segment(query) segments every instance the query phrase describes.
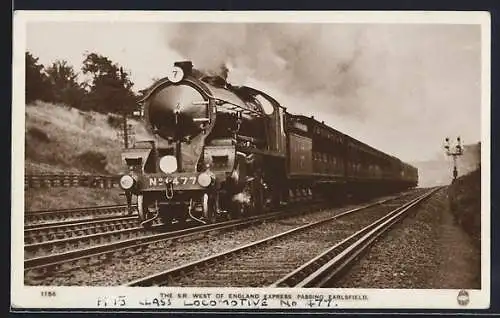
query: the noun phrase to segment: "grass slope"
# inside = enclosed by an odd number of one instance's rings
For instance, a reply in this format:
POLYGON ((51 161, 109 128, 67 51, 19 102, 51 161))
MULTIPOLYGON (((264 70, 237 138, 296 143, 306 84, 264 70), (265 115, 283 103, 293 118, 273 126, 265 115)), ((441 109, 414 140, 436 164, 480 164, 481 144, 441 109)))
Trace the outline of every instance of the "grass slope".
POLYGON ((450 208, 457 222, 471 237, 474 243, 478 247, 480 247, 481 235, 481 170, 478 169, 457 179, 449 188, 449 192, 450 208))
MULTIPOLYGON (((108 115, 92 112, 83 112, 73 108, 41 102, 37 102, 26 106, 25 129, 25 174, 60 173, 117 174, 123 169, 120 153, 123 145, 118 135, 118 129, 110 123, 108 115)), ((25 210, 32 210, 70 208, 86 206, 117 204, 122 204, 126 201, 120 194, 120 189, 59 188, 58 188, 28 189, 25 194, 25 210)), ((129 121, 134 127, 137 139, 149 138, 144 128, 138 121, 129 121)))

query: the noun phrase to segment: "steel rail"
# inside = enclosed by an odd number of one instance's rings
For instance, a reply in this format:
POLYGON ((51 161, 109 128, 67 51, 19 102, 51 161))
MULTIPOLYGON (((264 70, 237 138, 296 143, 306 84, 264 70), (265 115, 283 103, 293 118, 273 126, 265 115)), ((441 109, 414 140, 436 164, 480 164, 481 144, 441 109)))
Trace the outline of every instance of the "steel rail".
MULTIPOLYGON (((168 240, 178 240, 196 235, 205 234, 213 231, 228 230, 263 222, 285 216, 286 217, 307 213, 307 211, 303 211, 292 213, 286 209, 275 212, 261 215, 253 216, 243 220, 236 219, 220 223, 197 226, 191 228, 170 232, 161 233, 113 242, 65 252, 26 259, 24 261, 24 271, 56 267, 67 263, 81 261, 85 259, 119 252, 127 249, 145 246, 168 240)), ((322 206, 313 206, 306 207, 309 209, 314 208, 318 209, 322 206)))
POLYGON ((60 239, 71 237, 84 236, 78 233, 86 233, 91 232, 95 233, 104 232, 110 229, 120 227, 120 228, 136 226, 138 222, 137 216, 113 216, 109 217, 82 220, 80 219, 47 224, 42 224, 25 226, 24 231, 24 238, 25 244, 32 244, 42 241, 58 240, 53 237, 60 239))
POLYGON ((25 214, 40 214, 49 213, 47 214, 56 213, 61 213, 75 211, 83 211, 90 210, 98 208, 105 209, 121 207, 124 208, 128 206, 124 205, 101 205, 103 206, 91 207, 81 207, 75 208, 57 209, 37 210, 29 210, 25 211, 25 214))
MULTIPOLYGON (((141 226, 134 224, 132 228, 125 228, 117 230, 85 235, 79 235, 60 239, 44 241, 29 244, 25 244, 24 247, 25 254, 27 253, 36 255, 38 251, 48 250, 52 250, 69 246, 81 245, 82 243, 87 244, 92 244, 96 242, 101 242, 105 240, 120 240, 123 236, 138 235, 133 239, 139 239, 145 236, 145 237, 151 232, 161 228, 164 224, 155 224, 150 228, 146 229, 141 226)), ((85 230, 81 230, 83 233, 85 230)))
POLYGON ((25 226, 35 226, 43 223, 48 225, 52 223, 57 223, 62 222, 59 220, 76 219, 94 219, 97 217, 102 217, 103 215, 107 217, 121 215, 134 215, 126 213, 127 209, 127 205, 109 205, 107 206, 88 207, 69 209, 48 210, 32 211, 25 211, 24 218, 25 226))
POLYGON ((137 215, 125 215, 121 216, 108 216, 99 218, 77 219, 62 221, 58 222, 44 223, 24 225, 24 234, 34 231, 41 230, 58 230, 62 228, 74 226, 94 224, 98 224, 102 222, 118 220, 137 219, 137 215))
POLYGON ((163 285, 176 278, 197 269, 205 268, 208 265, 217 263, 226 259, 230 259, 243 252, 249 251, 261 246, 285 237, 307 230, 311 229, 320 225, 328 223, 344 216, 370 208, 384 203, 390 201, 399 199, 408 195, 407 193, 406 193, 398 197, 385 199, 345 211, 328 218, 312 223, 300 226, 289 230, 245 245, 198 260, 158 273, 129 282, 124 286, 158 286, 163 285))
POLYGON ((274 283, 268 287, 295 287, 299 288, 318 287, 323 287, 350 265, 360 254, 368 249, 375 241, 378 238, 400 221, 423 201, 441 188, 435 188, 420 196, 398 208, 348 237, 309 261, 274 283))

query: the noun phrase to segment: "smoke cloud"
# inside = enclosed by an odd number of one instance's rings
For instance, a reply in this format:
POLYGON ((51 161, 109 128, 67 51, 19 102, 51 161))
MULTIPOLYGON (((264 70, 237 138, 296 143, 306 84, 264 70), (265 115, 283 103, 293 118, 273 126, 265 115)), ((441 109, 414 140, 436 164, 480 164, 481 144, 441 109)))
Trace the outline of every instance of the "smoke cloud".
POLYGON ((229 69, 228 81, 237 84, 248 83, 265 85, 264 90, 269 91, 270 84, 279 95, 286 96, 288 100, 292 99, 303 100, 303 97, 314 98, 326 105, 337 104, 336 110, 340 112, 360 113, 353 102, 358 90, 363 84, 363 78, 358 60, 362 53, 362 48, 359 43, 360 30, 351 28, 347 31, 341 26, 333 28, 329 25, 301 24, 231 24, 227 23, 217 24, 190 23, 177 25, 173 31, 169 29, 168 46, 176 50, 182 55, 193 61, 196 67, 213 74, 218 73, 222 65, 229 69))
POLYGON ((333 127, 381 150, 409 161, 429 158, 439 151, 444 136, 460 135, 469 143, 480 139, 480 84, 481 64, 480 27, 476 25, 435 25, 429 24, 409 25, 310 23, 266 23, 183 23, 165 26, 166 45, 184 58, 193 61, 195 67, 215 74, 225 67, 228 71, 228 81, 235 85, 248 85, 264 91, 274 97, 291 112, 312 115, 333 127))

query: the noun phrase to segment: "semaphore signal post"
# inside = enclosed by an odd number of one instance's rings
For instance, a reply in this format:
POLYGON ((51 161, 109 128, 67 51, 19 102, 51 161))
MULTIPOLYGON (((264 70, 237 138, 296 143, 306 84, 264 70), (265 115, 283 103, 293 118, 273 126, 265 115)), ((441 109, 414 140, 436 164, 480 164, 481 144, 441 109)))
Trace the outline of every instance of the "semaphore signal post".
POLYGON ((450 141, 448 137, 445 138, 445 143, 444 147, 446 151, 446 155, 448 156, 452 156, 453 158, 453 181, 455 181, 458 175, 457 164, 457 157, 463 155, 463 148, 461 144, 461 140, 460 137, 457 137, 457 142, 455 146, 453 147, 450 146, 450 141))

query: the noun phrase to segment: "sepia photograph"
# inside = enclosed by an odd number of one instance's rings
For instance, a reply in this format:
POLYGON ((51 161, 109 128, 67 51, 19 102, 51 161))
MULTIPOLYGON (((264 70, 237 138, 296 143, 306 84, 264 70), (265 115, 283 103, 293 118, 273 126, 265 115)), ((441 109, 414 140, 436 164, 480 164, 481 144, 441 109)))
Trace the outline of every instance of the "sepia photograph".
POLYGON ((11 308, 52 308, 233 310, 370 308, 473 309, 490 307, 490 15, 486 12, 151 12, 19 11, 14 14, 13 91, 11 308))

